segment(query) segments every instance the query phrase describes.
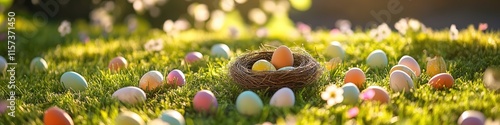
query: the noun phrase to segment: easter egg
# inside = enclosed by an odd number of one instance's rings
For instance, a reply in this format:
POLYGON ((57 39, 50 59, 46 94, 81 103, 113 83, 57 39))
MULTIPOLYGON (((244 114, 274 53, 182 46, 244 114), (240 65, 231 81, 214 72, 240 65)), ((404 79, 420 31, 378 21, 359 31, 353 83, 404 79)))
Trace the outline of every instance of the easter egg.
POLYGON ((416 76, 414 72, 408 67, 404 65, 395 65, 397 66, 393 66, 390 71, 389 74, 391 74, 395 71, 402 71, 408 75, 411 77, 409 78, 416 78, 416 76))
POLYGON ((161 119, 165 122, 166 122, 171 125, 185 125, 185 120, 182 114, 177 111, 173 110, 166 110, 162 112, 160 118, 161 119))
POLYGON ((490 67, 489 69, 488 67, 484 73, 483 80, 485 87, 491 90, 495 91, 499 91, 500 89, 500 68, 496 68, 490 67))
POLYGON ((421 73, 421 71, 420 67, 418 63, 415 59, 410 56, 404 55, 406 56, 401 57, 401 58, 398 63, 398 65, 404 65, 411 69, 414 73, 417 76, 415 77, 419 77, 421 73))
POLYGON ((133 112, 129 111, 122 111, 115 119, 115 124, 118 125, 144 125, 145 123, 143 119, 137 114, 133 112))
POLYGON ((272 106, 279 107, 292 107, 294 105, 295 101, 295 97, 293 91, 289 88, 285 87, 280 89, 279 89, 272 97, 270 101, 270 105, 272 106))
POLYGON ((277 70, 279 71, 290 71, 295 69, 295 67, 289 66, 285 66, 287 67, 283 67, 279 69, 277 70))
POLYGON ((340 43, 338 41, 335 41, 331 42, 328 46, 325 51, 325 54, 327 57, 334 58, 338 57, 339 58, 342 60, 345 58, 345 51, 342 47, 340 43))
POLYGON ((360 94, 361 98, 366 101, 374 101, 379 102, 383 104, 385 103, 389 103, 390 99, 388 92, 383 88, 379 86, 371 86, 366 89, 360 94))
POLYGON ((202 53, 198 52, 191 52, 186 55, 184 61, 185 59, 186 63, 190 64, 200 60, 202 60, 203 56, 202 53))
POLYGON ((484 125, 485 123, 485 116, 481 112, 473 110, 467 110, 462 113, 458 120, 458 125, 484 125))
POLYGON ((158 71, 153 70, 148 72, 142 76, 139 83, 139 87, 144 90, 152 90, 157 88, 158 87, 162 86, 163 81, 164 83, 164 78, 162 74, 158 71))
POLYGON ((231 54, 229 47, 225 44, 215 44, 217 45, 213 45, 211 49, 211 54, 216 57, 218 57, 229 58, 231 54))
POLYGON ((134 104, 138 103, 145 102, 146 98, 146 96, 145 92, 141 89, 136 87, 131 86, 127 86, 129 87, 126 87, 119 89, 112 94, 112 97, 117 99, 124 103, 130 104, 134 104))
POLYGON ((349 104, 353 105, 358 103, 359 101, 359 96, 360 92, 358 88, 355 84, 351 83, 346 83, 348 84, 344 84, 341 88, 342 88, 344 92, 343 91, 343 96, 344 98, 342 102, 345 104, 349 104))
POLYGON ((43 121, 45 125, 74 125, 72 118, 63 110, 59 108, 54 106, 49 108, 44 112, 43 121))
POLYGON ((170 125, 170 124, 166 122, 159 118, 155 118, 157 119, 154 119, 148 122, 147 125, 170 125))
POLYGON ((403 92, 401 91, 409 92, 414 87, 413 82, 409 75, 406 73, 400 70, 396 70, 390 74, 390 88, 395 91, 398 92, 403 92))
POLYGON ((193 102, 193 106, 196 111, 204 113, 212 113, 216 111, 218 106, 218 103, 216 98, 212 92, 208 90, 200 90, 202 91, 198 91, 194 97, 193 102))
POLYGON ((348 70, 345 74, 344 83, 351 83, 355 84, 358 88, 362 88, 363 86, 364 81, 365 83, 366 77, 364 73, 361 69, 357 68, 352 68, 348 70))
POLYGON ((272 56, 271 62, 277 70, 283 67, 289 66, 293 66, 294 60, 294 58, 291 50, 286 46, 282 45, 283 46, 279 46, 274 52, 272 56))
POLYGON ((121 69, 126 68, 128 64, 126 59, 124 57, 118 56, 120 57, 116 57, 112 59, 108 65, 108 68, 112 71, 119 71, 121 69))
POLYGON ((66 72, 62 75, 60 80, 64 88, 72 90, 82 91, 86 89, 88 87, 87 82, 84 78, 84 77, 77 73, 72 71, 68 71, 70 72, 66 72))
POLYGON ((173 84, 179 86, 183 86, 185 83, 185 76, 183 72, 177 69, 175 69, 173 70, 169 73, 167 77, 168 81, 168 84, 173 84))
POLYGON ((4 57, 0 56, 0 74, 2 74, 7 70, 7 66, 8 66, 7 62, 4 57))
POLYGON ((256 115, 260 113, 263 107, 263 103, 259 96, 255 93, 251 91, 244 91, 244 92, 240 94, 237 98, 236 102, 236 106, 239 113, 246 115, 256 115))
POLYGON ((41 57, 37 57, 33 59, 30 64, 30 70, 33 71, 46 71, 48 69, 48 65, 46 61, 42 58, 41 57))
POLYGON ((388 60, 386 55, 384 51, 380 50, 376 50, 372 52, 371 52, 367 58, 366 61, 367 65, 372 68, 377 68, 386 67, 388 64, 388 60))
POLYGON ((436 56, 433 58, 428 58, 427 60, 427 64, 426 73, 430 76, 435 76, 437 74, 446 72, 446 64, 444 60, 441 56, 436 56))
POLYGON ((342 59, 340 57, 337 57, 330 59, 328 63, 327 61, 325 65, 327 70, 333 70, 337 68, 342 62, 342 59))
POLYGON ((276 68, 269 62, 266 60, 262 59, 257 61, 252 65, 252 71, 276 71, 276 68))
POLYGON ((450 88, 452 87, 454 83, 454 79, 450 74, 446 73, 441 73, 434 76, 429 80, 428 84, 432 86, 430 87, 436 88, 434 89, 450 88))

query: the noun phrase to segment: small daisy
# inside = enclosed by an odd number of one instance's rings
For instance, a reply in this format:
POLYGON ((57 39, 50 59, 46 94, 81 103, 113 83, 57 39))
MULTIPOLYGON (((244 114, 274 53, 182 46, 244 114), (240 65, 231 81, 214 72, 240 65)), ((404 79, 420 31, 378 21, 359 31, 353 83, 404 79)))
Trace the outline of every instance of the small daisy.
POLYGON ((310 34, 311 30, 311 27, 308 25, 304 23, 300 22, 298 22, 296 26, 297 30, 303 35, 310 34))
POLYGON ((417 31, 420 30, 422 25, 418 20, 414 19, 409 19, 408 21, 408 25, 411 29, 412 28, 413 31, 417 31))
POLYGON ((483 31, 487 29, 488 28, 488 24, 486 23, 480 23, 478 27, 479 32, 480 31, 483 31))
POLYGON ((458 38, 458 34, 459 32, 455 25, 456 24, 452 24, 450 27, 450 32, 449 30, 450 34, 450 39, 453 40, 457 40, 458 38))
POLYGON ((351 22, 349 20, 341 19, 339 20, 337 20, 335 24, 336 28, 337 28, 343 33, 348 35, 352 35, 353 33, 352 29, 351 28, 351 22))
POLYGON ((387 24, 386 23, 382 23, 384 24, 379 25, 377 29, 378 36, 379 38, 377 39, 381 40, 385 39, 390 36, 391 30, 387 24))
POLYGON ((162 50, 164 46, 163 45, 163 40, 159 39, 154 40, 154 39, 150 40, 144 45, 145 50, 150 51, 160 51, 162 50))
POLYGON ((409 28, 407 19, 405 18, 400 19, 398 22, 396 22, 394 26, 396 30, 398 30, 399 33, 403 35, 405 35, 408 29, 409 28))
POLYGON ((251 9, 248 13, 248 18, 253 22, 258 25, 262 25, 267 21, 267 17, 265 13, 261 9, 257 8, 255 8, 251 9))
POLYGON ((331 85, 327 87, 324 92, 321 93, 321 96, 323 100, 327 101, 327 106, 332 106, 343 101, 343 95, 342 95, 344 91, 342 90, 344 89, 339 88, 335 85, 331 85))
POLYGON ((58 30, 61 36, 63 37, 68 34, 71 33, 71 23, 69 21, 66 20, 62 21, 62 22, 58 28, 58 30))

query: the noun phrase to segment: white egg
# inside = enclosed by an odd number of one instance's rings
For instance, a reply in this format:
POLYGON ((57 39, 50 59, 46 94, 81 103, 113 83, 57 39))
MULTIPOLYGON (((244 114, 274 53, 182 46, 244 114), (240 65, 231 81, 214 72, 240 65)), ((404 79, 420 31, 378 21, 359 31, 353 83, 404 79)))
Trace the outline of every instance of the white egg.
POLYGON ((272 106, 279 107, 292 107, 294 105, 295 101, 295 97, 293 91, 289 88, 285 87, 280 89, 279 89, 272 97, 270 101, 270 105, 272 106))
POLYGON ((414 87, 413 82, 409 75, 408 75, 404 72, 399 70, 395 70, 397 71, 392 72, 390 76, 390 85, 391 89, 397 92, 406 91, 406 92, 410 92, 410 90, 414 87))
POLYGON ((46 61, 42 58, 41 57, 37 57, 33 59, 30 64, 30 70, 33 71, 46 71, 48 69, 48 65, 46 61))
POLYGON ((326 49, 325 53, 328 57, 333 58, 338 57, 342 59, 343 60, 345 56, 345 51, 342 47, 340 43, 338 41, 334 41, 332 42, 331 42, 329 46, 326 49))
POLYGON ((163 85, 164 79, 163 75, 158 71, 153 70, 148 72, 142 76, 139 83, 139 87, 144 90, 152 90, 163 85))
POLYGON ((166 122, 171 125, 185 125, 185 120, 182 114, 177 111, 173 110, 166 110, 161 113, 160 119, 161 119, 165 122, 166 122))
POLYGON ((388 64, 388 60, 386 55, 384 51, 380 50, 374 50, 376 51, 371 52, 367 58, 366 61, 367 65, 372 68, 379 68, 386 67, 388 64))
POLYGON ((4 74, 2 73, 6 72, 8 64, 7 63, 7 62, 4 57, 0 56, 0 74, 4 74))
POLYGON ((129 111, 125 111, 121 113, 120 113, 115 120, 115 124, 118 125, 144 125, 145 123, 143 119, 137 114, 133 112, 129 111))
POLYGON ((420 67, 418 63, 415 59, 410 56, 404 55, 406 56, 401 57, 401 58, 398 63, 400 65, 404 65, 408 67, 415 73, 416 77, 419 77, 421 73, 421 71, 420 67))
POLYGON ((390 71, 389 74, 392 74, 392 72, 399 70, 404 72, 408 75, 413 79, 417 77, 416 76, 414 72, 408 67, 404 65, 395 65, 397 66, 393 66, 390 71))
POLYGON ((352 83, 347 83, 342 86, 343 92, 344 90, 343 94, 344 100, 342 102, 346 104, 351 104, 353 105, 358 103, 359 101, 359 97, 360 91, 356 85, 352 83))
POLYGON ((118 90, 112 94, 112 97, 117 99, 124 103, 130 104, 134 104, 144 102, 146 99, 146 95, 144 91, 139 88, 131 86, 127 86, 129 87, 125 87, 118 90))
POLYGON ((211 49, 211 54, 216 57, 218 57, 229 58, 231 55, 230 48, 225 44, 215 44, 217 45, 213 45, 211 49))

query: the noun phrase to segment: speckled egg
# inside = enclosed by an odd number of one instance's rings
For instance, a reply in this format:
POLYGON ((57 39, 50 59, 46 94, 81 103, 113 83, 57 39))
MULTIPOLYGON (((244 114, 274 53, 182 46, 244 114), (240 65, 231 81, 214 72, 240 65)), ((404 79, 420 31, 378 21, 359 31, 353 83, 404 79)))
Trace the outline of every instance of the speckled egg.
POLYGON ((44 112, 43 121, 45 125, 74 125, 74 123, 71 117, 63 110, 55 106, 49 108, 44 112))
POLYGON ((281 45, 275 50, 272 56, 271 62, 277 70, 283 67, 289 66, 293 66, 294 60, 294 58, 292 52, 287 46, 281 45))
POLYGON ((397 66, 393 66, 390 71, 389 74, 391 74, 395 71, 402 71, 408 75, 413 79, 417 77, 416 76, 414 72, 408 67, 404 65, 395 65, 397 66))
POLYGON ((266 60, 262 59, 257 61, 252 65, 252 71, 276 71, 276 69, 273 64, 272 64, 266 60))
POLYGON ((162 74, 158 71, 153 70, 148 72, 142 76, 139 82, 139 87, 142 89, 147 91, 155 89, 158 87, 162 86, 163 82, 164 82, 164 78, 162 74))
POLYGON ((325 66, 327 70, 333 70, 337 68, 342 62, 342 59, 340 57, 336 57, 329 60, 329 61, 325 63, 325 66))
POLYGON ((355 84, 358 88, 362 88, 364 83, 366 79, 366 77, 364 73, 361 69, 357 68, 352 68, 348 70, 345 74, 344 83, 351 83, 355 84))
POLYGON ((216 57, 218 57, 227 58, 227 59, 231 56, 231 52, 229 48, 226 44, 216 44, 212 46, 211 50, 211 54, 216 57))
POLYGON ((325 55, 328 57, 333 58, 339 57, 341 60, 345 58, 345 51, 341 45, 338 41, 335 41, 331 42, 328 46, 325 51, 325 55))
POLYGON ((112 94, 112 97, 117 99, 124 103, 130 104, 134 104, 138 103, 145 102, 146 98, 146 96, 145 92, 141 89, 136 87, 131 86, 127 86, 129 87, 126 87, 119 89, 112 94))
POLYGON ((418 63, 413 57, 406 55, 402 57, 401 58, 398 63, 398 65, 404 65, 411 69, 414 73, 417 76, 415 77, 419 77, 421 73, 421 71, 420 67, 418 63))
POLYGON ((166 110, 161 113, 160 118, 161 119, 165 122, 166 122, 171 125, 185 125, 185 120, 182 114, 177 111, 173 110, 166 110))
POLYGON ((178 86, 182 86, 184 85, 186 81, 185 76, 183 72, 177 69, 172 70, 170 73, 169 73, 167 77, 168 81, 168 84, 173 84, 178 86))
POLYGON ((446 64, 443 58, 444 57, 438 56, 433 57, 435 58, 428 58, 427 60, 427 64, 426 73, 430 76, 435 76, 437 74, 446 72, 446 64))
POLYGON ((371 52, 367 58, 366 61, 367 65, 372 68, 379 68, 386 67, 388 64, 388 59, 384 51, 380 50, 376 50, 372 52, 371 52))
POLYGON ((128 64, 126 59, 124 57, 118 56, 120 57, 116 57, 111 60, 108 65, 108 67, 110 70, 115 72, 121 70, 119 69, 123 69, 126 68, 128 64))
POLYGON ((458 125, 484 125, 485 123, 485 116, 481 112, 473 110, 467 110, 462 113, 458 120, 458 125))
POLYGON ((431 85, 432 88, 439 89, 446 88, 450 88, 452 87, 454 83, 454 79, 450 74, 446 73, 441 73, 434 76, 429 80, 428 84, 431 85))
POLYGON ((88 86, 87 82, 84 78, 84 77, 77 73, 72 71, 68 71, 70 72, 65 72, 61 77, 60 82, 62 83, 63 87, 67 89, 81 91, 85 90, 88 86))
POLYGON ((216 110, 217 112, 218 103, 216 98, 212 92, 208 90, 202 90, 197 92, 193 99, 193 106, 196 111, 204 113, 214 113, 216 110))
POLYGON ((283 67, 279 69, 277 70, 279 71, 290 71, 295 69, 295 67, 289 66, 285 66, 287 67, 283 67))
POLYGON ((400 92, 404 91, 406 92, 410 92, 411 88, 412 90, 414 85, 412 80, 408 74, 400 70, 396 70, 390 74, 390 87, 393 91, 400 92))
POLYGON ((286 87, 279 89, 272 97, 270 101, 270 105, 272 106, 279 107, 292 107, 295 103, 295 97, 293 92, 290 88, 286 87))
POLYGON ((203 59, 203 57, 202 53, 198 52, 192 52, 188 53, 185 57, 185 59, 184 59, 186 63, 190 64, 198 61, 203 59))
POLYGON ((33 59, 30 64, 30 70, 35 72, 40 71, 46 71, 48 69, 48 65, 46 61, 42 58, 41 57, 37 57, 33 59))
POLYGON ((0 56, 0 74, 4 74, 2 73, 6 72, 8 64, 7 63, 7 62, 3 56, 0 56))
POLYGON ((489 69, 488 67, 484 73, 483 80, 485 87, 491 90, 495 91, 499 91, 500 89, 500 68, 496 68, 490 67, 489 69))
POLYGON ((359 96, 360 92, 358 88, 355 84, 351 83, 346 83, 348 84, 344 84, 341 88, 342 88, 344 92, 343 93, 344 101, 343 99, 342 103, 347 104, 354 105, 358 103, 359 101, 359 96))
POLYGON ((379 86, 371 86, 366 89, 360 94, 361 98, 365 101, 375 101, 379 102, 383 104, 385 104, 389 103, 390 99, 388 92, 383 88, 379 86))
POLYGON ((260 113, 262 111, 263 107, 263 103, 259 96, 255 93, 251 91, 244 91, 244 92, 240 94, 237 98, 236 103, 236 107, 239 113, 246 115, 256 115, 260 113))
POLYGON ((166 122, 159 118, 155 118, 157 119, 154 119, 148 122, 147 125, 170 125, 170 124, 166 122))
POLYGON ((115 119, 115 124, 118 125, 145 125, 145 123, 143 119, 137 114, 133 112, 129 111, 122 111, 115 119))

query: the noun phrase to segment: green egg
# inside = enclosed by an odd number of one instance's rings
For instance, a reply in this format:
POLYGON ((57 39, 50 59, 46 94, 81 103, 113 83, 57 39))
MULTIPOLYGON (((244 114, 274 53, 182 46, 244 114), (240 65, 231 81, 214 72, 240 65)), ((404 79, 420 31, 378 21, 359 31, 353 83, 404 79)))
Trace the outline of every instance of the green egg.
POLYGON ((60 82, 62 83, 63 87, 67 89, 81 91, 85 90, 88 86, 87 82, 84 78, 84 77, 77 73, 72 71, 71 71, 64 73, 61 77, 60 82))
POLYGON ((263 108, 263 103, 259 96, 255 93, 251 91, 246 91, 242 93, 237 97, 236 104, 237 109, 241 114, 248 115, 256 115, 260 113, 263 108))

